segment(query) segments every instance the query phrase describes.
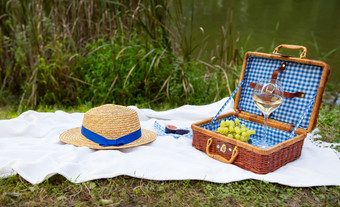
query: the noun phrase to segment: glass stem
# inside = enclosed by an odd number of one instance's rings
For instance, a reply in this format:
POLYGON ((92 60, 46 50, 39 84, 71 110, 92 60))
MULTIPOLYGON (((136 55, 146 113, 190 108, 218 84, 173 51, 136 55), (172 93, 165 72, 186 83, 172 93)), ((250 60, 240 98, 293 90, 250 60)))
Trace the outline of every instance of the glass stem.
POLYGON ((267 123, 269 114, 264 113, 264 133, 263 140, 265 143, 267 136, 267 123))

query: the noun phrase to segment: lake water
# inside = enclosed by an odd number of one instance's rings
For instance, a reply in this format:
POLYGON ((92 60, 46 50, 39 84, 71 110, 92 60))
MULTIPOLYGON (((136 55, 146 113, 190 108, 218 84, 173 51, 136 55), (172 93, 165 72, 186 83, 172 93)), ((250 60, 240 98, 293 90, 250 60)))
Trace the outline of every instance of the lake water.
POLYGON ((209 34, 208 41, 211 49, 215 48, 216 43, 221 33, 221 27, 226 25, 229 20, 232 12, 232 21, 234 32, 239 32, 240 36, 240 45, 244 44, 245 40, 250 36, 250 38, 245 51, 254 51, 260 47, 264 47, 263 52, 269 52, 271 45, 274 41, 275 46, 282 44, 293 44, 306 46, 308 50, 307 59, 318 59, 317 51, 325 54, 337 47, 337 51, 326 59, 324 61, 330 65, 331 69, 331 74, 329 78, 329 82, 336 87, 340 86, 340 4, 340 0, 235 0, 183 0, 184 10, 189 18, 193 7, 194 14, 193 24, 194 37, 198 42, 202 35, 199 28, 202 27, 206 35, 209 34), (313 33, 319 47, 319 51, 315 47, 313 33), (275 37, 276 26, 279 22, 279 26, 275 37))

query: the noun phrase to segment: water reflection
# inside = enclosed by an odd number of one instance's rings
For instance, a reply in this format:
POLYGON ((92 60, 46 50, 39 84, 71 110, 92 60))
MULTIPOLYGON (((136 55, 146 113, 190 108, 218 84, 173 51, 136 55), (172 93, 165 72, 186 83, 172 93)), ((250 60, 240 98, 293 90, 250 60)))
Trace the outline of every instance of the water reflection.
MULTIPOLYGON (((339 48, 337 52, 325 60, 331 67, 330 83, 331 82, 337 85, 340 83, 340 20, 339 15, 340 1, 336 0, 286 0, 282 1, 264 0, 196 0, 194 3, 194 14, 193 31, 195 31, 194 36, 198 42, 202 39, 199 27, 203 27, 206 34, 211 35, 208 39, 209 45, 207 50, 211 50, 215 48, 217 40, 221 32, 221 27, 226 25, 226 21, 230 18, 231 11, 233 15, 232 23, 235 31, 240 31, 240 43, 243 44, 249 35, 251 35, 245 51, 253 51, 260 47, 264 47, 263 52, 271 52, 271 45, 274 41, 274 46, 281 44, 292 44, 303 45, 308 48, 307 58, 312 59, 317 59, 335 48, 339 48), (313 33, 319 46, 319 50, 315 48, 313 33), (277 33, 275 33, 275 27, 279 23, 277 33)), ((184 10, 190 13, 191 8, 191 1, 183 1, 184 10)))

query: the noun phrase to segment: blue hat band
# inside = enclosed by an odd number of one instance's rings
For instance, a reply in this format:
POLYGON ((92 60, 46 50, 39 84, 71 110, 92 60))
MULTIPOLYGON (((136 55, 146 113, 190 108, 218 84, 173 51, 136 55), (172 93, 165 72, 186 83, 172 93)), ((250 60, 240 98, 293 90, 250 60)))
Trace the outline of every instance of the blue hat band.
POLYGON ((81 129, 81 134, 87 138, 88 139, 98 144, 103 147, 112 146, 122 146, 126 144, 130 143, 136 140, 141 137, 142 133, 141 132, 141 128, 138 129, 138 130, 114 140, 108 139, 82 126, 81 129))

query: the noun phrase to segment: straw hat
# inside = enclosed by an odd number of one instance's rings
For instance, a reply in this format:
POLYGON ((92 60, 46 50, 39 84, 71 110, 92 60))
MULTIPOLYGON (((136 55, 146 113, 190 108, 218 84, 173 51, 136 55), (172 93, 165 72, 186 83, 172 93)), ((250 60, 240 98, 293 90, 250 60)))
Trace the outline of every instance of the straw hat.
POLYGON ((84 116, 83 122, 81 127, 71 129, 64 132, 59 137, 62 142, 79 146, 85 146, 94 149, 118 149, 138 146, 144 144, 154 141, 158 135, 150 130, 141 129, 139 119, 136 111, 127 107, 113 104, 107 104, 93 108, 86 112, 84 116))

